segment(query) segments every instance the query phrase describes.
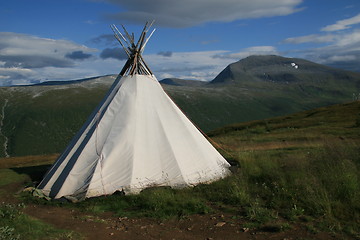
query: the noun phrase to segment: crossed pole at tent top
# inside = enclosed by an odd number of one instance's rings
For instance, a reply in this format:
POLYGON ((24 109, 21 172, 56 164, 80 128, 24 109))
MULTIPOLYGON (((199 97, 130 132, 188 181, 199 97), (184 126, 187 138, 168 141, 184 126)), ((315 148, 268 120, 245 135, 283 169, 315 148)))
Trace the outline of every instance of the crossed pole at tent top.
POLYGON ((138 74, 145 75, 154 75, 150 69, 143 59, 142 54, 147 43, 150 38, 156 29, 154 29, 146 39, 147 34, 152 25, 153 25, 154 21, 150 22, 152 23, 146 22, 146 23, 138 40, 135 45, 135 41, 134 32, 130 35, 126 29, 123 25, 121 25, 123 29, 124 33, 123 35, 113 23, 111 27, 115 37, 118 41, 124 50, 128 57, 128 59, 120 73, 121 76, 138 74))

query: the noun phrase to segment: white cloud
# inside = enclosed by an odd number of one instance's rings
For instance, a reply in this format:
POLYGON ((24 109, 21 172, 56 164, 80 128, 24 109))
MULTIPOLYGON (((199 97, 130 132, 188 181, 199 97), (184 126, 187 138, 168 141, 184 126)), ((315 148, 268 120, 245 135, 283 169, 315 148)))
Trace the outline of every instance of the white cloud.
POLYGON ((271 46, 256 46, 244 49, 240 52, 234 53, 220 50, 216 51, 183 52, 173 52, 171 57, 165 57, 153 54, 144 56, 145 61, 146 61, 155 74, 159 79, 173 77, 185 79, 208 81, 213 79, 229 64, 233 62, 252 55, 260 55, 279 54, 275 47, 271 46))
MULTIPOLYGON (((183 52, 172 52, 170 56, 164 57, 163 55, 155 54, 144 55, 144 59, 158 78, 160 80, 164 78, 173 77, 187 79, 207 81, 211 80, 229 64, 244 57, 255 54, 276 54, 277 52, 275 48, 271 46, 255 46, 257 47, 247 48, 240 52, 236 53, 221 50, 215 51, 183 52)), ((53 80, 69 80, 109 74, 118 74, 125 62, 110 58, 105 59, 99 58, 91 58, 76 62, 69 67, 46 66, 39 68, 23 68, 19 67, 5 68, 7 67, 0 68, 0 81, 0 85, 30 84, 35 82, 39 82, 53 80)))
POLYGON ((325 27, 320 30, 322 31, 337 31, 346 29, 350 28, 351 25, 359 24, 360 22, 360 14, 359 14, 355 16, 347 19, 337 21, 336 23, 331 25, 325 26, 325 27))
POLYGON ((104 60, 99 58, 90 59, 77 63, 75 67, 66 68, 48 67, 34 70, 35 72, 33 78, 43 81, 62 80, 71 80, 97 76, 112 74, 118 74, 125 62, 124 61, 120 61, 113 59, 108 59, 104 60))
POLYGON ((351 61, 356 60, 356 56, 352 55, 345 55, 341 56, 337 55, 336 55, 329 57, 327 60, 327 62, 338 62, 351 61))
POLYGON ((253 55, 278 55, 279 53, 275 47, 271 46, 256 46, 252 47, 246 48, 237 53, 225 53, 217 54, 212 57, 216 58, 229 59, 239 60, 246 57, 253 55))
POLYGON ((41 38, 31 35, 7 32, 0 32, 0 61, 5 62, 4 67, 11 67, 34 68, 39 68, 51 66, 60 67, 70 67, 74 65, 74 59, 66 57, 69 54, 76 52, 80 52, 89 57, 92 56, 88 53, 96 51, 93 49, 65 40, 57 40, 45 38, 41 38))
POLYGON ((9 68, 0 67, 0 86, 24 84, 24 82, 27 82, 27 84, 31 83, 30 79, 34 76, 35 72, 33 70, 29 69, 25 69, 13 67, 9 68))
POLYGON ((329 44, 322 47, 305 49, 300 52, 301 57, 305 58, 309 60, 314 61, 318 63, 330 65, 338 67, 345 69, 356 71, 360 71, 360 29, 356 29, 351 32, 340 32, 334 36, 334 40, 329 44))
POLYGON ((338 35, 338 38, 335 44, 335 45, 340 46, 351 48, 355 47, 356 48, 358 49, 360 46, 360 29, 357 29, 353 31, 352 32, 338 35))
POLYGON ((339 21, 335 24, 328 26, 320 30, 332 31, 332 34, 315 34, 285 39, 282 43, 298 44, 309 43, 322 43, 323 47, 315 47, 297 51, 292 53, 301 57, 323 64, 331 65, 345 69, 356 71, 360 71, 360 29, 358 28, 350 29, 346 31, 335 31, 336 29, 340 30, 341 29, 349 28, 349 26, 360 22, 360 14, 355 17, 339 21))
POLYGON ((207 81, 211 80, 220 72, 216 72, 198 71, 192 71, 187 74, 180 75, 179 78, 184 79, 192 80, 207 81))
POLYGON ((160 78, 158 79, 172 78, 176 77, 175 76, 171 74, 167 73, 162 73, 158 76, 156 76, 160 78))
POLYGON ((59 77, 55 75, 50 76, 52 69, 56 69, 59 74, 73 71, 71 70, 77 67, 78 62, 82 62, 92 58, 92 53, 97 50, 65 40, 57 40, 37 37, 35 36, 24 34, 8 32, 0 32, 0 80, 1 78, 0 85, 19 84, 30 83, 45 79, 55 79, 59 77), (7 79, 6 82, 2 80, 7 79))
MULTIPOLYGON (((92 53, 96 49, 91 49, 75 43, 63 40, 46 39, 24 34, 10 33, 0 33, 1 38, 0 41, 0 85, 8 85, 29 84, 46 81, 79 79, 88 77, 119 73, 125 62, 113 58, 87 57, 88 53, 92 53), (71 58, 65 57, 70 54, 71 58)), ((143 55, 153 72, 162 79, 164 77, 176 77, 190 79, 209 80, 213 79, 227 64, 231 63, 232 59, 226 60, 212 57, 215 55, 224 53, 227 51, 204 51, 202 52, 172 52, 165 57, 158 54, 143 55)))
POLYGON ((107 15, 108 18, 135 23, 142 23, 150 19, 155 19, 158 25, 172 27, 188 27, 210 22, 229 22, 240 19, 255 18, 278 16, 285 16, 301 10, 303 10, 297 6, 302 3, 302 0, 254 0, 250 1, 246 0, 195 0, 184 0, 180 1, 174 0, 154 0, 150 1, 146 0, 103 0, 110 3, 118 5, 125 10, 114 14, 107 15))
POLYGON ((162 78, 174 77, 178 78, 198 80, 211 80, 225 67, 233 61, 230 59, 226 60, 218 58, 215 58, 212 56, 226 53, 226 51, 200 51, 198 52, 172 52, 171 57, 164 57, 160 55, 156 54, 146 55, 144 57, 145 60, 157 77, 162 78))
POLYGON ((338 30, 348 29, 352 25, 360 23, 360 13, 354 17, 338 21, 335 24, 329 25, 321 29, 321 31, 330 32, 334 32, 331 34, 313 34, 302 36, 288 38, 283 41, 283 43, 297 44, 308 43, 328 43, 339 46, 349 46, 360 42, 360 29, 355 29, 349 32, 349 31, 344 32, 342 31, 335 32, 338 30))
POLYGON ((349 51, 360 50, 360 29, 354 29, 353 31, 347 32, 341 32, 335 33, 331 35, 323 35, 325 36, 317 35, 311 35, 299 37, 289 38, 284 40, 283 42, 285 43, 289 43, 298 44, 310 42, 314 43, 315 42, 324 43, 328 42, 329 43, 328 47, 337 48, 342 50, 340 51, 349 51))
POLYGON ((322 43, 333 42, 335 39, 335 35, 330 34, 326 35, 314 34, 310 34, 312 35, 309 35, 297 37, 288 38, 283 41, 285 43, 295 44, 308 43, 322 43))

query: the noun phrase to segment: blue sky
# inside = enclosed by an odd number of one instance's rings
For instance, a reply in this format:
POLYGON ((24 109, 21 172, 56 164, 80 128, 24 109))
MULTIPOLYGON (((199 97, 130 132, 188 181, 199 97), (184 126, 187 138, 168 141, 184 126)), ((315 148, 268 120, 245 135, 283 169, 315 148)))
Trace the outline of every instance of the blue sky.
POLYGON ((124 64, 124 55, 112 34, 109 24, 124 25, 138 37, 145 21, 155 19, 155 32, 148 44, 143 55, 158 79, 169 77, 203 80, 211 80, 230 63, 237 61, 250 55, 269 54, 303 58, 319 63, 356 71, 360 71, 360 2, 355 0, 194 0, 33 0, 13 0, 0 2, 0 85, 28 84, 52 80, 69 80, 118 73, 124 64))

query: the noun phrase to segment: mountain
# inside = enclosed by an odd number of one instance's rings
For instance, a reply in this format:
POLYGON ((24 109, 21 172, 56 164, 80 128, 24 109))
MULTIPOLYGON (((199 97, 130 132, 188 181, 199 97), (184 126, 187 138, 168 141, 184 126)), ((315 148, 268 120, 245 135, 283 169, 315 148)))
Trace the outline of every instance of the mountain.
POLYGON ((248 121, 282 115, 353 100, 353 96, 360 94, 360 73, 351 72, 333 68, 301 59, 276 56, 250 56, 228 66, 209 83, 198 87, 189 87, 170 85, 164 85, 164 87, 174 99, 194 121, 203 129, 207 131, 231 123, 248 121))
MULTIPOLYGON (((167 79, 160 81, 164 89, 191 120, 205 132, 233 123, 262 119, 288 114, 323 106, 352 101, 360 92, 360 73, 356 73, 328 67, 301 59, 287 58, 276 56, 252 56, 227 66, 213 81, 208 83, 188 80, 174 79, 167 79)), ((72 81, 71 84, 40 85, 0 88, 0 157, 8 155, 15 156, 57 153, 62 151, 96 106, 104 96, 114 80, 115 76, 106 76, 80 81, 72 81)))
POLYGON ((183 86, 188 86, 197 87, 206 85, 207 82, 202 81, 190 80, 186 80, 175 78, 167 78, 160 81, 159 82, 163 85, 183 86))
POLYGON ((34 84, 35 86, 50 85, 66 85, 80 83, 84 82, 101 78, 101 79, 105 77, 112 76, 110 75, 104 75, 106 76, 93 77, 82 79, 75 80, 63 81, 46 81, 41 83, 35 84, 34 84))
POLYGON ((270 55, 266 56, 251 56, 229 65, 210 83, 215 84, 228 84, 253 85, 260 82, 270 82, 274 83, 318 85, 323 86, 324 83, 328 84, 329 82, 339 84, 343 81, 347 84, 348 83, 359 82, 360 73, 352 72, 334 68, 308 61, 303 59, 293 58, 287 58, 279 56, 270 55))

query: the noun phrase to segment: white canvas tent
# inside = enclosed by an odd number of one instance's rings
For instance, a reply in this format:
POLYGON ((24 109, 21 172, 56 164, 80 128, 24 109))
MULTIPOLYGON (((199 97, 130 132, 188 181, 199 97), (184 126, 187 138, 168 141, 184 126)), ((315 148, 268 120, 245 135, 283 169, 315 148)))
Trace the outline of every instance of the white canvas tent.
POLYGON ((37 188, 41 192, 48 197, 55 198, 67 197, 79 199, 110 194, 120 190, 126 193, 137 193, 146 187, 159 186, 184 187, 213 181, 224 177, 229 174, 228 163, 187 118, 163 90, 160 84, 142 59, 141 54, 148 39, 144 40, 150 26, 146 25, 137 44, 133 41, 133 37, 125 31, 127 39, 113 26, 115 36, 124 47, 129 59, 106 96, 66 149, 54 164, 37 188))

